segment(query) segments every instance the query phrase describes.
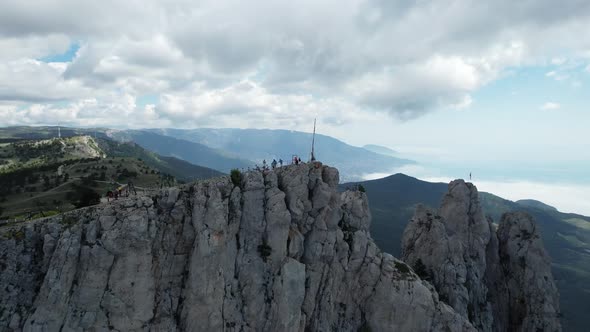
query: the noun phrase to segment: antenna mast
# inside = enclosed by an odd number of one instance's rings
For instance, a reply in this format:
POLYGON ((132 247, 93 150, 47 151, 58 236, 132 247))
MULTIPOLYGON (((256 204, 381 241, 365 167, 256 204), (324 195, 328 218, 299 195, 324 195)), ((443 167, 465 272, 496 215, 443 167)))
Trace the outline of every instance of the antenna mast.
POLYGON ((316 124, 316 120, 314 117, 314 126, 312 140, 311 158, 311 160, 312 162, 316 160, 315 158, 314 151, 315 138, 316 124))

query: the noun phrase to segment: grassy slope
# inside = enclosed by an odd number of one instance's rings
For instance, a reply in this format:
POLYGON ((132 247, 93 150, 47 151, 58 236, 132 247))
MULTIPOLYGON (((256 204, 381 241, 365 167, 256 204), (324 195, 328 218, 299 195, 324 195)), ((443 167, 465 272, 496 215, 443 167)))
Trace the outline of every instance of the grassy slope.
POLYGON ((58 139, 54 138, 38 140, 23 140, 10 143, 0 143, 0 173, 5 172, 9 172, 20 169, 41 166, 49 163, 53 163, 76 159, 100 157, 104 155, 103 151, 99 148, 95 140, 88 136, 77 136, 58 139))
MULTIPOLYGON (((566 331, 586 331, 586 309, 590 307, 590 217, 583 216, 527 206, 503 199, 491 194, 482 192, 479 197, 485 213, 497 221, 504 212, 519 210, 527 211, 534 216, 540 229, 545 246, 553 261, 553 271, 561 296, 561 308, 564 315, 562 322, 566 331)), ((415 206, 420 203, 437 208, 443 195, 447 190, 447 185, 443 183, 429 183, 400 174, 382 179, 362 182, 368 194, 372 217, 371 234, 381 249, 399 257, 402 232, 413 214, 415 206)), ((352 184, 343 184, 343 188, 352 184)))
MULTIPOLYGON (((114 144, 114 142, 106 133, 110 130, 103 128, 76 128, 60 127, 62 138, 67 140, 70 136, 90 135, 101 149, 108 153, 109 156, 128 157, 134 157, 143 159, 146 164, 164 173, 171 174, 181 181, 187 181, 224 175, 223 173, 204 166, 198 166, 199 164, 188 162, 171 156, 165 157, 152 152, 134 144, 114 144)), ((57 135, 57 126, 41 126, 37 127, 21 126, 15 127, 4 127, 0 128, 0 168, 2 160, 2 149, 10 142, 15 142, 26 140, 35 140, 54 139, 57 135)), ((234 167, 241 167, 244 165, 239 163, 234 167)), ((200 150, 194 153, 199 154, 200 150)))
MULTIPOLYGON (((30 183, 28 179, 24 187, 12 185, 12 193, 2 196, 5 200, 1 204, 4 211, 3 216, 18 217, 25 217, 31 212, 46 211, 66 211, 75 208, 72 202, 72 197, 67 196, 74 194, 76 186, 90 188, 103 197, 108 190, 112 190, 118 185, 115 183, 126 183, 131 180, 137 187, 156 187, 165 182, 157 171, 151 168, 141 161, 135 158, 99 158, 92 160, 79 160, 63 167, 63 175, 68 174, 66 179, 57 175, 57 167, 64 164, 49 165, 47 170, 35 170, 34 174, 41 178, 35 183, 30 183), (121 176, 123 168, 132 173, 136 172, 137 176, 125 177, 121 176), (44 186, 43 176, 48 178, 49 186, 44 186), (85 181, 90 175, 96 181, 85 181), (105 174, 103 179, 101 173, 105 174)), ((4 174, 4 178, 11 174, 4 174)))
POLYGON ((95 140, 87 137, 83 140, 77 137, 59 139, 59 144, 33 144, 40 141, 19 141, 15 143, 4 143, 0 150, 0 160, 11 160, 13 166, 0 172, 0 217, 23 218, 40 211, 47 213, 74 209, 74 201, 78 186, 88 188, 103 196, 109 190, 113 190, 120 183, 131 181, 139 188, 155 188, 174 184, 176 180, 165 174, 169 174, 181 181, 187 181, 224 175, 214 170, 194 165, 172 157, 162 157, 148 151, 133 143, 120 143, 104 139, 95 140), (16 144, 26 146, 28 150, 17 150, 12 146, 16 144), (63 174, 58 176, 58 169, 61 165, 63 174), (110 157, 104 158, 94 156, 106 154, 110 157), (80 142, 86 143, 86 147, 78 146, 80 142), (130 173, 133 175, 125 177, 124 173, 130 173), (56 146, 62 147, 66 148, 56 150, 56 146), (95 181, 88 181, 89 176, 95 181), (88 152, 85 156, 82 152, 88 152), (24 153, 27 157, 23 158, 24 153))

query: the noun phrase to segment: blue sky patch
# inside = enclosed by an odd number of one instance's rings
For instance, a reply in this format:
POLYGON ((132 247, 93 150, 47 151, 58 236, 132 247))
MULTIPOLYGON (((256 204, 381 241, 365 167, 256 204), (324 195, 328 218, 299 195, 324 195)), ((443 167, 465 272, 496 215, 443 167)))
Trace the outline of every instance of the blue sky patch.
POLYGON ((80 48, 80 44, 76 42, 77 43, 72 43, 67 51, 61 54, 55 54, 46 56, 39 59, 39 61, 50 63, 48 62, 71 62, 76 55, 77 52, 80 48))
POLYGON ((159 95, 155 94, 146 94, 148 95, 144 95, 137 97, 136 104, 141 107, 142 107, 149 104, 157 105, 159 102, 159 95))

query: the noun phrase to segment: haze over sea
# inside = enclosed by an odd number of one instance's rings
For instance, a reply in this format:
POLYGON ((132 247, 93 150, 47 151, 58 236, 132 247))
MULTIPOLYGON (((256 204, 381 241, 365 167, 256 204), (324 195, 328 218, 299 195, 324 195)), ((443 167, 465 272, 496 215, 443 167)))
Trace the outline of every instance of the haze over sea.
POLYGON ((562 212, 590 215, 590 179, 587 175, 590 165, 582 162, 565 165, 531 164, 487 165, 479 163, 447 164, 423 161, 415 165, 409 165, 394 169, 387 173, 375 173, 365 174, 364 178, 368 180, 380 178, 397 173, 402 173, 429 182, 448 182, 454 179, 461 178, 469 181, 469 173, 472 173, 472 182, 477 186, 478 190, 491 193, 513 201, 524 199, 535 199, 555 207, 562 212))

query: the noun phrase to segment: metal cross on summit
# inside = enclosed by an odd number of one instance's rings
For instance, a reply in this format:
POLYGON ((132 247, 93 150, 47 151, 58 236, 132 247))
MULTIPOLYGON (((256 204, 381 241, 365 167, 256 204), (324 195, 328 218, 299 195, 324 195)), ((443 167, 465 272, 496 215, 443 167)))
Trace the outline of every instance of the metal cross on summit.
POLYGON ((311 158, 311 160, 312 162, 316 160, 315 158, 314 151, 315 138, 316 124, 316 120, 314 117, 314 126, 312 138, 311 158))

